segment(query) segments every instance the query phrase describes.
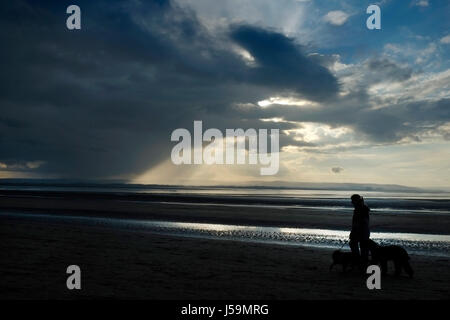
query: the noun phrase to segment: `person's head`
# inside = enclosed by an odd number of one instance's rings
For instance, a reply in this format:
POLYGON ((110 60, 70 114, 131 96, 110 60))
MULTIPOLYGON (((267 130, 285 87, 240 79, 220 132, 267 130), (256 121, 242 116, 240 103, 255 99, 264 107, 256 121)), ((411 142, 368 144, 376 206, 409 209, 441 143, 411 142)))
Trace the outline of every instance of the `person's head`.
POLYGON ((351 197, 351 201, 354 206, 355 207, 363 205, 364 203, 363 197, 361 197, 361 196, 357 194, 353 194, 351 197))

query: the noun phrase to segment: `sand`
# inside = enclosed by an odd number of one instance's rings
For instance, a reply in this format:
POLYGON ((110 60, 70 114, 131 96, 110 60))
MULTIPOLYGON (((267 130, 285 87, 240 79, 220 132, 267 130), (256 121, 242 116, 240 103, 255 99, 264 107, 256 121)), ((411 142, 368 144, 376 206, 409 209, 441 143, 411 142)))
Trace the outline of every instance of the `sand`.
MULTIPOLYGON (((412 280, 404 276, 397 278, 391 274, 382 277, 382 290, 368 290, 365 283, 367 278, 355 271, 344 273, 338 267, 330 273, 331 250, 308 247, 295 247, 279 245, 156 235, 142 231, 118 230, 106 227, 67 224, 60 222, 0 217, 0 299, 88 299, 97 298, 134 299, 448 299, 450 295, 450 271, 448 258, 415 255, 411 255, 411 264, 416 273, 412 280), (70 291, 66 289, 66 267, 73 264, 80 265, 82 272, 82 291, 70 291)), ((142 215, 167 218, 204 219, 208 214, 221 221, 236 221, 236 215, 248 222, 271 223, 275 218, 263 210, 255 211, 241 208, 237 214, 236 208, 164 204, 146 204, 138 205, 125 201, 83 201, 41 198, 10 198, 2 197, 0 207, 11 209, 12 205, 16 203, 16 208, 55 209, 73 213, 75 209, 90 215, 106 213, 105 209, 113 211, 116 217, 130 209, 137 216, 142 215), (66 205, 70 210, 62 210, 66 205)), ((295 218, 297 225, 305 226, 302 222, 314 225, 314 214, 301 211, 292 218, 287 214, 276 218, 277 223, 289 223, 295 218)), ((425 223, 419 226, 419 218, 412 216, 406 219, 402 217, 394 221, 396 225, 402 225, 405 230, 427 230, 432 226, 425 223)), ((333 219, 318 225, 334 227, 348 224, 348 216, 333 219)), ((384 219, 380 226, 390 220, 384 219)))

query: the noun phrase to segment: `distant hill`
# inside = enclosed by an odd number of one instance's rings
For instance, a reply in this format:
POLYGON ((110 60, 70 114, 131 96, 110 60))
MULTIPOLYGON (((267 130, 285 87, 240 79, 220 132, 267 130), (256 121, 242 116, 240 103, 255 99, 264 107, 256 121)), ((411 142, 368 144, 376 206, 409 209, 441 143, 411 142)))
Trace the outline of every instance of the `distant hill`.
POLYGON ((181 188, 185 189, 190 188, 235 188, 282 189, 324 190, 332 190, 353 191, 357 192, 366 191, 393 192, 406 192, 410 193, 427 192, 438 193, 449 192, 450 190, 442 190, 419 188, 393 184, 352 183, 324 183, 302 182, 271 181, 269 182, 249 182, 237 184, 217 185, 175 185, 141 184, 130 184, 122 180, 77 180, 55 179, 0 179, 0 185, 12 187, 13 186, 56 186, 93 187, 102 187, 119 188, 123 187, 140 189, 141 188, 181 188))

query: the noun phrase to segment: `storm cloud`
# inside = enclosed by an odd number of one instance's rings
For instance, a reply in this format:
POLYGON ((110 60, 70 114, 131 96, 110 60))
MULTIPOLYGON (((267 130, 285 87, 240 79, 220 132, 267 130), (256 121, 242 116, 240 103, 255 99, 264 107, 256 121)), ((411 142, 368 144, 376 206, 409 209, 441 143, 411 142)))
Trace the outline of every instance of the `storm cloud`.
POLYGON ((81 1, 82 15, 82 31, 70 31, 65 28, 65 9, 69 2, 35 1, 2 2, 1 32, 3 41, 2 48, 1 105, 0 140, 1 160, 6 162, 41 161, 46 163, 39 169, 50 173, 80 177, 106 177, 141 172, 168 156, 171 147, 169 139, 171 131, 179 127, 190 127, 195 119, 210 120, 211 125, 218 127, 242 127, 242 119, 231 106, 235 102, 254 102, 264 96, 287 90, 298 92, 315 99, 331 96, 337 92, 337 81, 325 68, 309 60, 291 40, 280 34, 248 26, 235 26, 225 34, 215 36, 206 32, 193 13, 181 9, 167 1, 153 1, 124 3, 120 1, 81 1), (250 67, 230 48, 233 42, 245 48, 256 58, 257 67, 250 67))
MULTIPOLYGON (((82 11, 82 30, 70 31, 65 26, 67 1, 30 1, 3 1, 0 5, 0 32, 2 41, 0 87, 0 162, 7 168, 33 170, 49 176, 76 178, 126 178, 138 175, 168 158, 171 150, 170 133, 177 128, 191 128, 194 120, 202 120, 205 127, 224 128, 276 128, 287 130, 301 127, 300 122, 326 123, 333 127, 344 126, 352 128, 368 141, 396 142, 423 129, 415 123, 432 122, 436 126, 450 119, 448 99, 402 102, 396 108, 374 109, 363 84, 342 96, 342 80, 329 68, 336 60, 334 55, 316 55, 309 47, 301 45, 301 39, 294 39, 276 30, 257 25, 234 23, 215 30, 207 29, 196 16, 195 12, 167 0, 139 1, 77 1, 82 11), (266 108, 259 107, 257 102, 275 96, 289 96, 318 104, 314 109, 274 104, 266 108), (261 121, 271 118, 281 118, 281 122, 261 121)), ((385 80, 408 81, 413 73, 389 60, 369 60, 365 67, 372 71, 381 73, 385 80)), ((279 145, 314 148, 314 143, 282 134, 279 145)))

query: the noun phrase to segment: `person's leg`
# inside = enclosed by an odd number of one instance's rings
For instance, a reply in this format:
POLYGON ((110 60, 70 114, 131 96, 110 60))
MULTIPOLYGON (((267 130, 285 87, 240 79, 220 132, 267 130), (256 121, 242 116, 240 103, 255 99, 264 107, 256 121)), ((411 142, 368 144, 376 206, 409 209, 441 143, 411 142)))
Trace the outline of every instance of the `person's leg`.
POLYGON ((369 239, 368 242, 368 249, 371 256, 371 264, 378 264, 377 249, 377 245, 373 240, 369 239))
POLYGON ((357 264, 358 263, 360 259, 360 255, 359 251, 358 242, 357 240, 351 239, 349 243, 350 248, 353 256, 353 264, 357 264))
POLYGON ((369 244, 368 240, 362 240, 360 241, 361 255, 361 263, 364 269, 367 268, 368 262, 369 244))

